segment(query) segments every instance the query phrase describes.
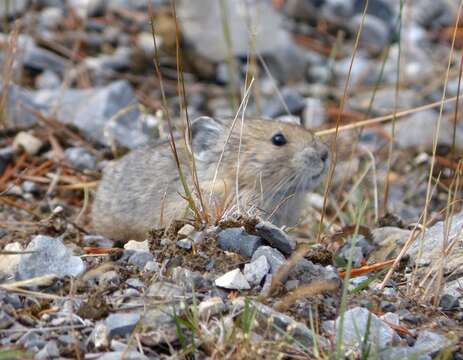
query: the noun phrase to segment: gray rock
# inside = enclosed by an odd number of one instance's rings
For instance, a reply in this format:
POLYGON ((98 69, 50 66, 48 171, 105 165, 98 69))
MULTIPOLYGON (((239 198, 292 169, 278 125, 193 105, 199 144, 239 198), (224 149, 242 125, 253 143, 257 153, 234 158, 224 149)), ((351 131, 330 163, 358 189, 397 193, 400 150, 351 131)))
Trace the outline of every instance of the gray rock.
POLYGON ((276 272, 283 265, 286 260, 283 254, 277 250, 269 246, 260 246, 255 252, 252 257, 251 261, 255 260, 261 256, 265 256, 267 260, 270 265, 270 271, 272 274, 276 272))
POLYGON ((191 271, 185 268, 177 267, 172 270, 171 279, 176 284, 180 286, 188 291, 195 291, 207 289, 212 287, 212 280, 207 279, 199 272, 195 271, 191 271))
POLYGON ((154 257, 152 254, 145 252, 135 251, 130 257, 128 260, 128 264, 129 263, 136 266, 140 269, 144 269, 144 268, 146 264, 154 259, 154 257))
POLYGON ((115 243, 111 240, 106 238, 106 237, 99 235, 84 235, 83 237, 83 241, 86 246, 107 247, 113 247, 115 243))
POLYGON ((109 336, 109 330, 107 326, 102 322, 98 322, 95 326, 90 336, 90 340, 93 344, 96 349, 99 350, 103 350, 108 348, 110 343, 109 336))
POLYGON ((171 300, 171 301, 185 298, 185 289, 175 284, 170 283, 165 281, 164 282, 160 281, 157 281, 150 285, 147 291, 147 296, 154 296, 158 298, 171 300))
POLYGON ((292 88, 287 87, 282 89, 280 95, 276 94, 272 99, 267 102, 263 109, 263 115, 268 117, 273 118, 283 115, 298 114, 304 109, 306 104, 304 98, 300 95, 298 91, 292 88))
POLYGON ((243 273, 245 277, 251 286, 254 286, 260 284, 263 278, 267 275, 270 270, 270 266, 268 262, 266 257, 262 255, 260 257, 248 264, 245 264, 243 273))
POLYGON ((376 16, 370 15, 362 16, 362 14, 358 14, 350 19, 348 25, 352 33, 357 33, 358 31, 363 17, 363 30, 360 37, 360 46, 370 51, 374 54, 381 53, 388 44, 391 36, 391 31, 388 25, 376 16))
POLYGON ((427 354, 432 356, 436 354, 440 351, 449 346, 453 343, 449 339, 444 336, 434 332, 426 330, 419 332, 418 337, 413 347, 413 352, 421 354, 427 354))
POLYGON ((183 249, 190 250, 192 249, 193 244, 191 240, 189 239, 181 239, 176 242, 177 246, 183 249))
POLYGON ((44 275, 53 274, 61 278, 65 276, 77 276, 85 271, 85 265, 79 256, 73 256, 71 250, 65 246, 59 238, 54 238, 42 235, 37 235, 29 244, 25 251, 33 251, 33 253, 23 255, 18 266, 18 278, 22 280, 44 275))
POLYGON ((26 35, 19 35, 17 43, 18 45, 18 55, 17 60, 25 67, 40 71, 49 70, 53 71, 59 74, 63 74, 66 64, 65 59, 49 50, 37 46, 33 38, 26 35))
POLYGON ((460 306, 460 302, 458 298, 452 295, 448 294, 445 294, 441 297, 439 305, 443 310, 455 310, 459 308, 460 306))
POLYGON ((116 286, 120 284, 121 282, 121 278, 117 271, 113 270, 111 270, 102 274, 99 278, 99 285, 102 286, 116 286))
POLYGON ((317 128, 323 125, 327 120, 327 116, 325 108, 323 105, 322 101, 316 98, 305 98, 305 106, 303 110, 302 117, 302 123, 305 127, 310 128, 317 128))
POLYGON ((103 145, 110 145, 114 143, 129 148, 133 148, 147 143, 150 138, 143 132, 142 115, 137 107, 137 103, 133 89, 127 81, 120 80, 103 87, 99 87, 91 89, 69 89, 65 91, 57 90, 41 90, 36 92, 34 99, 38 105, 48 109, 52 114, 55 109, 57 119, 66 124, 74 125, 90 140, 103 145))
POLYGON ((298 261, 298 263, 289 271, 288 276, 289 279, 295 279, 299 280, 303 284, 308 284, 314 281, 326 280, 333 281, 337 281, 341 286, 341 282, 338 273, 334 267, 330 266, 325 267, 321 265, 312 263, 312 262, 304 258, 303 258, 298 261))
POLYGON ((1 148, 0 151, 0 174, 3 174, 7 166, 11 161, 16 151, 13 147, 14 146, 6 146, 8 147, 1 148))
POLYGON ((94 156, 86 149, 82 147, 73 147, 66 149, 64 154, 66 159, 71 165, 73 167, 81 171, 88 170, 94 171, 97 167, 97 162, 94 156))
POLYGON ((15 321, 16 320, 3 310, 0 310, 0 329, 5 329, 11 326, 15 321))
POLYGON ((263 241, 260 237, 252 235, 247 234, 242 228, 229 228, 221 231, 218 235, 218 242, 220 248, 226 251, 230 251, 237 252, 241 255, 248 258, 252 257, 254 253, 259 246, 263 245, 263 241))
POLYGON ((352 262, 353 267, 360 267, 364 259, 362 248, 357 246, 352 247, 350 244, 345 244, 342 248, 339 254, 344 260, 347 263, 350 257, 352 262))
MULTIPOLYGON (((344 314, 344 324, 342 332, 342 340, 345 347, 352 349, 357 349, 363 344, 365 336, 368 332, 368 343, 375 349, 381 350, 394 344, 395 338, 397 336, 394 330, 393 330, 379 318, 364 308, 358 307, 348 310, 344 314), (369 316, 370 318, 370 325, 369 329, 367 328, 369 316)), ((336 331, 340 334, 341 323, 340 316, 336 321, 336 331)))
POLYGON ((198 315, 199 315, 201 319, 208 319, 212 316, 222 313, 228 308, 220 297, 212 297, 199 303, 198 308, 198 315))
POLYGON ((127 286, 134 288, 139 290, 145 287, 144 283, 138 278, 128 278, 125 283, 127 284, 127 286))
POLYGON ((119 336, 123 337, 131 333, 131 332, 142 316, 138 313, 129 312, 131 313, 119 313, 111 314, 105 319, 104 323, 108 329, 110 337, 119 336))
POLYGON ((55 29, 63 20, 64 12, 62 8, 58 7, 46 7, 39 12, 38 19, 38 25, 44 29, 51 30, 55 29))
POLYGON ((28 5, 29 1, 30 0, 16 0, 12 1, 0 1, 0 17, 5 18, 16 16, 22 14, 26 9, 28 5))
POLYGON ((316 343, 322 347, 327 345, 328 341, 322 337, 316 334, 305 325, 296 321, 290 317, 274 310, 270 307, 259 302, 253 301, 252 305, 257 311, 257 320, 264 326, 274 333, 278 338, 282 334, 288 334, 296 341, 301 343, 305 346, 311 347, 316 343))
POLYGON ((30 351, 37 351, 43 347, 46 343, 45 342, 41 336, 34 332, 27 332, 27 333, 20 337, 16 344, 18 344, 23 346, 30 351))
POLYGON ((50 70, 47 70, 43 72, 38 76, 36 78, 35 84, 37 89, 57 89, 61 84, 61 80, 59 76, 54 72, 50 70))
POLYGON ((228 272, 221 276, 215 280, 215 285, 222 288, 236 290, 246 290, 251 288, 245 276, 241 273, 240 269, 235 269, 228 272))
POLYGON ((47 342, 45 346, 35 355, 35 358, 40 360, 45 359, 50 359, 57 358, 61 355, 60 354, 56 341, 52 340, 47 342))
POLYGON ((136 351, 130 350, 123 350, 125 351, 120 351, 106 352, 101 356, 98 357, 98 360, 118 360, 122 359, 129 360, 148 360, 150 359, 146 356, 136 351))
POLYGON ((39 192, 39 188, 37 184, 34 182, 26 180, 21 185, 22 190, 26 193, 35 194, 36 194, 39 192))
MULTIPOLYGON (((456 214, 448 220, 448 230, 445 226, 445 222, 443 221, 438 222, 428 229, 427 230, 423 239, 419 234, 407 252, 419 265, 430 264, 437 264, 440 262, 442 249, 444 240, 444 234, 448 234, 448 238, 447 240, 449 243, 460 237, 463 230, 463 212, 461 212, 456 214), (422 250, 420 258, 418 257, 421 249, 422 250)), ((457 269, 460 269, 463 264, 463 247, 459 246, 454 246, 452 251, 447 255, 444 264, 445 273, 450 273, 457 269)))
POLYGON ((284 254, 289 255, 295 250, 296 245, 294 241, 290 239, 288 235, 282 230, 278 227, 267 221, 264 221, 256 225, 256 233, 269 243, 270 245, 284 253, 284 254))

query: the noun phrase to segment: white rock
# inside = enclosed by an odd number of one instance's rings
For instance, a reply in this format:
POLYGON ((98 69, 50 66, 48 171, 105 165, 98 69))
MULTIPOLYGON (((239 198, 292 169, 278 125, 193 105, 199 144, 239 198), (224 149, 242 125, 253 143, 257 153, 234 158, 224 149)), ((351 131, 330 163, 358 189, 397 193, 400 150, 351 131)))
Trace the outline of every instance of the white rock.
POLYGON ((259 285, 262 280, 270 271, 270 266, 265 256, 263 255, 250 263, 245 265, 244 270, 244 275, 250 285, 259 285))
POLYGON ((245 276, 241 273, 240 269, 235 269, 223 275, 215 280, 215 285, 223 288, 237 290, 245 290, 251 288, 245 276))
POLYGON ((124 249, 129 250, 137 251, 142 252, 149 252, 149 247, 148 240, 140 241, 130 240, 124 245, 124 249))
MULTIPOLYGON (((0 273, 2 273, 9 276, 14 275, 16 271, 21 258, 21 254, 6 254, 4 255, 0 255, 0 273)), ((23 251, 22 245, 18 242, 14 242, 6 245, 3 250, 4 251, 18 252, 23 251)))
POLYGON ((14 139, 13 143, 13 147, 16 149, 22 149, 27 152, 26 153, 30 155, 34 155, 38 153, 43 144, 43 142, 39 139, 32 135, 26 132, 19 132, 14 139))

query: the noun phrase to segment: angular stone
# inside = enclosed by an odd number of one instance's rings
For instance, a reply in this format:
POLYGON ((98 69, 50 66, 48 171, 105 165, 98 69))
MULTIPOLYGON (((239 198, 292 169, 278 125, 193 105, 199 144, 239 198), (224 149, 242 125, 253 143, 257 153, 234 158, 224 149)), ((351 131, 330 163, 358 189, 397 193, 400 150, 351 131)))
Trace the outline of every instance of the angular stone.
POLYGON ((37 235, 29 244, 25 251, 32 251, 33 253, 22 255, 18 268, 18 277, 22 280, 45 275, 53 274, 61 278, 65 276, 77 276, 84 272, 85 265, 79 256, 73 256, 71 250, 65 246, 59 238, 54 238, 42 235, 37 235))
POLYGON ((43 145, 42 141, 31 134, 27 132, 19 132, 15 137, 13 143, 13 147, 18 150, 23 149, 28 155, 33 155, 37 154, 40 149, 43 145))
POLYGON ((259 246, 263 245, 263 241, 260 237, 252 235, 247 234, 242 228, 229 228, 221 231, 218 235, 218 240, 220 248, 226 251, 230 251, 237 252, 241 255, 248 258, 252 257, 254 253, 259 246))
POLYGON ((295 249, 296 245, 294 241, 290 239, 286 233, 278 227, 267 221, 264 221, 256 225, 256 233, 265 240, 272 246, 287 255, 290 255, 295 249))
POLYGON ((277 250, 269 246, 260 246, 255 252, 252 257, 251 261, 255 260, 261 256, 265 256, 265 257, 270 265, 270 271, 272 274, 276 272, 283 265, 286 260, 283 254, 282 254, 277 250))
POLYGON ((215 285, 223 288, 235 290, 246 290, 251 288, 245 276, 241 273, 240 269, 235 269, 223 275, 215 280, 215 285))
POLYGON ((112 337, 115 336, 125 336, 131 333, 131 332, 142 316, 138 313, 117 313, 109 315, 105 320, 104 323, 109 331, 109 335, 112 337))
POLYGON ((260 257, 248 264, 245 264, 243 273, 250 285, 254 286, 260 284, 263 278, 267 275, 270 270, 270 266, 268 262, 266 257, 262 255, 260 257))

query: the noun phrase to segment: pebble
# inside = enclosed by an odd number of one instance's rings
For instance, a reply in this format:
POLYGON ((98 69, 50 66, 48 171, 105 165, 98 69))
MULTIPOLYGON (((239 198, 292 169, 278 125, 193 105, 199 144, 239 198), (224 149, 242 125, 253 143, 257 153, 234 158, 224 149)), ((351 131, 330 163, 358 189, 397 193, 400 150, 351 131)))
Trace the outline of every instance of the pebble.
POLYGON ((239 268, 226 273, 215 280, 215 285, 226 289, 237 290, 246 290, 251 288, 251 287, 246 278, 241 272, 239 268))
POLYGON ((154 256, 151 254, 147 252, 136 251, 128 258, 128 263, 136 266, 140 269, 144 269, 147 263, 153 260, 154 256))
POLYGON ((270 270, 270 266, 268 262, 266 257, 262 255, 255 260, 248 264, 245 264, 243 273, 249 284, 253 286, 260 284, 263 278, 268 274, 270 270))
POLYGON ((276 272, 283 265, 286 260, 283 254, 277 250, 269 246, 260 246, 255 252, 252 257, 251 261, 254 261, 260 257, 263 256, 266 258, 270 266, 270 271, 272 274, 276 272))
MULTIPOLYGON (((369 335, 368 340, 372 347, 381 350, 393 345, 397 336, 394 330, 392 329, 379 318, 375 314, 371 313, 365 308, 358 307, 347 310, 344 314, 344 323, 342 340, 344 345, 349 348, 357 348, 364 340, 364 336, 368 330, 369 335), (368 322, 370 327, 369 329, 367 328, 368 322)), ((341 321, 339 317, 336 321, 336 329, 339 329, 341 325, 341 321)))
POLYGON ((0 329, 6 329, 12 325, 15 321, 15 319, 3 310, 0 310, 0 329))
POLYGON ((230 251, 237 252, 241 255, 248 258, 252 257, 255 252, 259 246, 263 245, 263 241, 260 237, 252 235, 247 234, 242 228, 230 228, 222 230, 218 234, 218 244, 220 248, 226 251, 230 251))
POLYGON ((76 169, 83 171, 88 170, 92 171, 96 170, 97 166, 97 162, 95 158, 87 149, 80 147, 70 147, 65 150, 64 154, 67 161, 76 169))
POLYGON ((118 286, 121 282, 121 278, 117 271, 112 270, 104 273, 99 277, 99 285, 102 286, 118 286))
POLYGON ((124 249, 126 250, 130 250, 140 252, 145 252, 149 253, 149 245, 148 240, 140 241, 130 240, 124 245, 124 249))
POLYGON ((50 70, 46 70, 40 74, 36 79, 35 84, 37 89, 57 89, 61 84, 61 80, 58 74, 50 70))
POLYGON ((32 239, 25 251, 33 251, 34 253, 22 255, 21 259, 18 266, 18 277, 23 280, 45 275, 53 274, 61 278, 65 276, 73 276, 77 277, 85 271, 85 265, 80 257, 72 255, 72 251, 64 245, 60 239, 42 235, 38 235, 32 239))
POLYGON ((460 302, 458 298, 449 294, 445 294, 441 297, 439 305, 444 311, 452 310, 456 310, 460 308, 460 302))
POLYGON ((56 341, 52 340, 47 342, 45 346, 35 355, 35 359, 39 359, 41 360, 57 358, 60 356, 60 352, 57 345, 56 341))
MULTIPOLYGON (((15 274, 19 265, 22 255, 20 254, 12 255, 14 254, 6 254, 4 255, 0 255, 0 274, 2 274, 11 277, 15 274)), ((17 242, 6 244, 3 250, 5 251, 18 252, 22 252, 23 248, 21 244, 17 242)))
POLYGON ((297 90, 290 88, 283 88, 280 92, 280 94, 276 94, 272 99, 270 99, 264 108, 263 114, 268 117, 273 118, 283 115, 296 115, 302 112, 302 110, 306 107, 306 103, 304 98, 300 94, 297 90))
POLYGON ((295 249, 296 245, 294 241, 290 239, 286 233, 278 227, 269 222, 265 221, 256 225, 256 233, 265 240, 273 247, 277 249, 286 255, 290 255, 295 249))
POLYGON ((131 332, 141 317, 141 314, 132 312, 128 313, 124 313, 120 312, 122 313, 117 313, 111 314, 105 319, 104 323, 107 328, 109 332, 109 337, 120 336, 125 336, 131 333, 131 332))
POLYGON ((436 354, 443 349, 451 345, 452 342, 444 336, 434 332, 425 330, 419 332, 418 337, 413 348, 415 352, 423 354, 427 354, 431 356, 436 354))
POLYGON ((15 137, 13 143, 13 147, 17 150, 23 150, 29 155, 33 155, 37 154, 42 147, 44 143, 39 139, 31 134, 27 132, 21 131, 15 137))

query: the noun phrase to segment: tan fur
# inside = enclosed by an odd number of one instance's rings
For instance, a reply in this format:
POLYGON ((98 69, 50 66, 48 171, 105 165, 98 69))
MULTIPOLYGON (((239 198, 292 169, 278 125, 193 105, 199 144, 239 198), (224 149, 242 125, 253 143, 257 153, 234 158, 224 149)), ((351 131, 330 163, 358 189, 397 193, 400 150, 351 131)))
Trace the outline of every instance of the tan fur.
MULTIPOLYGON (((297 125, 272 120, 246 119, 241 130, 241 120, 237 122, 226 144, 230 124, 219 123, 209 118, 199 118, 193 124, 193 136, 192 145, 195 156, 198 176, 206 201, 213 182, 214 191, 223 195, 224 189, 237 203, 236 192, 236 176, 239 152, 238 192, 240 208, 248 208, 253 206, 261 211, 263 218, 273 213, 272 221, 279 225, 290 225, 296 223, 299 219, 304 193, 318 185, 325 174, 328 166, 327 147, 314 138, 311 132, 297 125), (288 141, 284 146, 277 146, 272 143, 272 137, 277 133, 283 134, 288 141), (215 183, 213 181, 217 163, 226 142, 225 149, 215 183), (241 133, 241 150, 239 150, 241 133)), ((95 230, 111 238, 124 240, 145 238, 149 230, 160 225, 161 211, 165 224, 190 214, 187 203, 180 194, 184 193, 179 180, 178 172, 169 144, 158 146, 149 146, 135 150, 106 168, 97 192, 92 214, 95 230)), ((193 189, 190 173, 190 161, 183 139, 176 142, 183 171, 188 175, 189 188, 193 189)))

